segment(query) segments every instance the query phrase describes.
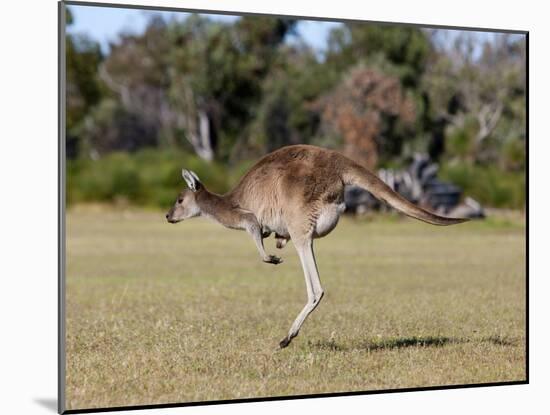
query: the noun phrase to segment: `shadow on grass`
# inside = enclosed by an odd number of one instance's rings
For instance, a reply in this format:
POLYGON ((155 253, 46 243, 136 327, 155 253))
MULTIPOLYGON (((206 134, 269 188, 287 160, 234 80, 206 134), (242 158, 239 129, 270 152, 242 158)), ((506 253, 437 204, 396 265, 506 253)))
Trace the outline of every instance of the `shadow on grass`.
POLYGON ((499 336, 490 336, 482 339, 483 342, 488 342, 492 343, 496 345, 505 346, 515 346, 519 345, 521 341, 520 339, 503 337, 499 336))
POLYGON ((309 347, 321 350, 341 351, 362 350, 370 352, 384 350, 390 350, 414 347, 441 347, 450 344, 481 343, 490 343, 501 346, 514 346, 519 344, 519 339, 511 339, 499 336, 491 336, 478 339, 458 338, 453 338, 442 336, 431 336, 421 337, 413 336, 411 337, 405 337, 386 339, 356 342, 356 344, 346 345, 340 344, 333 340, 324 341, 308 342, 309 347))

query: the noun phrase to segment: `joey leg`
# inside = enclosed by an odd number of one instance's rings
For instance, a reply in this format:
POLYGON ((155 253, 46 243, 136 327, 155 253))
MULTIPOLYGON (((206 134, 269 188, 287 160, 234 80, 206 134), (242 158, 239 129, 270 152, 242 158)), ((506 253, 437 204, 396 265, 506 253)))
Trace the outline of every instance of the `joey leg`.
POLYGON ((284 248, 287 243, 288 243, 289 239, 276 234, 275 239, 276 237, 276 246, 279 250, 280 249, 284 248))

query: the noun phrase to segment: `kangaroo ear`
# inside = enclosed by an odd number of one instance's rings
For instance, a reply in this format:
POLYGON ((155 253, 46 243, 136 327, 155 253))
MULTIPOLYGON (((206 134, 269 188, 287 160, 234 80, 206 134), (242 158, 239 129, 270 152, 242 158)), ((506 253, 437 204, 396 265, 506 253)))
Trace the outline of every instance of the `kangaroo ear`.
POLYGON ((195 192, 201 188, 201 183, 197 175, 193 172, 189 170, 183 169, 182 170, 182 176, 183 178, 186 182, 189 188, 194 192, 195 192))

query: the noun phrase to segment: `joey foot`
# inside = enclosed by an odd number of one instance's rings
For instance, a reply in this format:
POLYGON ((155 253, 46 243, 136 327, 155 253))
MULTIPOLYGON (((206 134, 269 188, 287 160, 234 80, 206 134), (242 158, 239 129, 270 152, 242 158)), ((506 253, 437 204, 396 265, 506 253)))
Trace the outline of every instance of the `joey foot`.
POLYGON ((276 248, 281 249, 287 244, 288 240, 289 239, 283 238, 276 238, 276 248))
POLYGON ((274 265, 282 263, 283 261, 282 259, 276 256, 272 255, 266 255, 268 256, 263 259, 263 262, 267 263, 276 264, 274 265))

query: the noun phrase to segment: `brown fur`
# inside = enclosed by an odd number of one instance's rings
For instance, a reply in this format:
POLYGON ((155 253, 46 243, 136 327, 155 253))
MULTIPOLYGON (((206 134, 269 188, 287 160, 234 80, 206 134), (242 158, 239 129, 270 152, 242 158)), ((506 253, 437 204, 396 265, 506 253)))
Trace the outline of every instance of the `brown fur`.
POLYGON ((308 302, 294 323, 288 335, 279 344, 285 348, 297 334, 304 320, 317 305, 323 295, 313 253, 312 240, 325 236, 333 230, 344 207, 344 185, 356 184, 407 215, 432 224, 447 225, 464 222, 465 219, 447 218, 436 215, 411 203, 396 193, 377 177, 366 169, 338 152, 309 145, 295 145, 282 148, 263 157, 243 176, 235 188, 225 195, 217 195, 206 190, 195 174, 184 170, 183 174, 191 190, 184 190, 166 216, 169 222, 175 223, 194 216, 203 215, 211 218, 229 228, 246 230, 253 238, 264 262, 276 264, 281 262, 280 258, 265 253, 262 239, 274 232, 278 248, 282 248, 291 238, 300 256, 304 270, 308 292, 308 302))

